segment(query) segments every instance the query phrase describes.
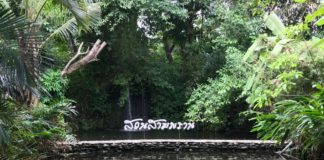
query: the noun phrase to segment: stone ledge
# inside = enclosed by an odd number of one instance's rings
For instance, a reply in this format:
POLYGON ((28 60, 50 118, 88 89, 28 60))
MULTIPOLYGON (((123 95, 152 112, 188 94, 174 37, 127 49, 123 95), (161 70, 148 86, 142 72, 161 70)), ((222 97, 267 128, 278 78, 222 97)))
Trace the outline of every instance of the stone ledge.
POLYGON ((157 139, 147 140, 122 140, 100 141, 81 141, 72 143, 68 143, 64 142, 59 144, 59 149, 61 153, 79 153, 102 152, 112 152, 135 151, 206 151, 229 150, 256 150, 273 151, 278 150, 283 148, 283 146, 278 144, 274 141, 248 140, 189 140, 162 139, 164 140, 157 139))

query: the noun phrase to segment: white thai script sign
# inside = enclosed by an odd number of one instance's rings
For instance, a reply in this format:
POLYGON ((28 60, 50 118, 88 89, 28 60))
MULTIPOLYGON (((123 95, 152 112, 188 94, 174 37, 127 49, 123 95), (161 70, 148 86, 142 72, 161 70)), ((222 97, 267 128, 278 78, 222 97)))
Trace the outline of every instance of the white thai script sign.
POLYGON ((195 128, 195 123, 191 122, 167 122, 167 120, 163 119, 154 120, 150 119, 146 122, 143 122, 143 119, 139 118, 140 119, 126 120, 124 122, 124 130, 129 131, 151 130, 176 130, 174 129, 181 130, 190 130, 195 128))

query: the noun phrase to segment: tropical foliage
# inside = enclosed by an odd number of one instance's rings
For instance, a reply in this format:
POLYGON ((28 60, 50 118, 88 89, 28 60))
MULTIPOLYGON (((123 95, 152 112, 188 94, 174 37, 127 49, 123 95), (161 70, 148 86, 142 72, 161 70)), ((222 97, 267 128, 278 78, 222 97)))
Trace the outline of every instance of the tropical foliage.
POLYGON ((188 102, 189 108, 187 115, 190 119, 200 122, 209 122, 218 125, 225 125, 227 116, 229 115, 226 109, 236 103, 243 105, 241 100, 245 98, 251 108, 239 115, 247 115, 256 123, 252 131, 257 132, 260 138, 277 140, 283 143, 288 142, 289 144, 283 152, 288 152, 293 155, 298 150, 302 152, 301 157, 315 159, 320 155, 323 148, 323 99, 322 95, 323 75, 323 40, 312 35, 320 35, 322 32, 311 25, 314 24, 321 27, 320 18, 315 18, 322 16, 322 6, 316 11, 306 16, 305 22, 300 23, 286 27, 279 17, 274 12, 264 15, 264 21, 266 26, 270 32, 264 34, 260 34, 242 58, 238 57, 236 62, 233 58, 230 62, 234 62, 235 66, 225 65, 223 69, 219 70, 220 77, 209 81, 209 83, 198 87, 193 93, 188 102))
MULTIPOLYGON (((323 148, 324 136, 324 123, 323 119, 324 115, 323 108, 323 95, 324 91, 322 86, 318 84, 318 85, 313 86, 318 90, 309 97, 304 96, 300 96, 293 99, 278 101, 275 105, 275 109, 270 113, 258 115, 255 119, 257 123, 252 131, 257 131, 260 137, 264 139, 272 139, 277 140, 281 142, 285 142, 287 141, 291 144, 297 145, 295 149, 302 151, 302 156, 305 158, 316 158, 323 148)), ((290 153, 293 154, 293 150, 290 150, 290 153)))
MULTIPOLYGON (((49 71, 47 74, 42 72, 52 58, 45 57, 44 44, 49 43, 46 39, 45 33, 41 32, 42 28, 36 21, 42 9, 39 10, 35 20, 31 20, 31 13, 35 8, 28 6, 30 1, 26 1, 25 6, 20 8, 16 2, 0 1, 0 94, 0 159, 19 159, 33 156, 35 158, 40 156, 44 153, 54 153, 56 141, 67 139, 69 131, 68 126, 64 119, 77 113, 72 105, 73 101, 68 99, 64 95, 64 89, 67 85, 67 80, 62 79, 59 72, 49 71), (24 11, 27 15, 23 15, 24 11)), ((71 11, 76 18, 76 22, 81 28, 90 26, 95 21, 88 17, 88 12, 83 12, 76 2, 68 1, 54 1, 61 3, 71 11)), ((58 33, 62 33, 63 28, 58 28, 58 33)))
POLYGON ((59 141, 67 139, 71 140, 70 129, 69 125, 66 123, 65 118, 73 118, 77 113, 73 105, 73 101, 68 99, 63 96, 65 90, 60 90, 65 85, 67 80, 61 79, 60 72, 47 71, 41 79, 41 84, 44 90, 48 91, 41 99, 36 107, 29 108, 23 107, 13 101, 4 101, 1 105, 0 115, 1 115, 1 132, 0 143, 1 141, 0 152, 1 158, 6 159, 8 158, 13 159, 23 159, 29 157, 43 157, 49 155, 57 154, 55 141, 59 141))
MULTIPOLYGON (((288 146, 279 154, 288 154, 307 159, 315 159, 321 156, 323 150, 324 120, 323 114, 324 84, 324 34, 323 30, 324 5, 314 0, 274 1, 270 0, 238 1, 226 0, 72 0, 0 0, 0 159, 42 158, 56 153, 56 141, 74 140, 71 126, 76 126, 73 131, 96 129, 118 129, 130 111, 126 109, 133 105, 135 111, 131 118, 165 118, 171 121, 183 120, 199 122, 206 129, 231 130, 251 130, 257 133, 259 138, 276 140, 288 146), (107 45, 91 64, 81 68, 66 77, 61 77, 60 72, 78 50, 80 44, 90 48, 97 39, 105 41, 107 45)), ((85 51, 80 47, 80 53, 85 51)))
POLYGON ((322 88, 323 82, 323 72, 324 57, 323 53, 322 40, 316 37, 311 37, 311 39, 307 39, 299 34, 310 30, 304 24, 295 34, 291 34, 292 29, 284 27, 279 18, 274 13, 265 19, 270 28, 276 36, 274 37, 269 37, 265 35, 260 36, 250 48, 247 52, 244 59, 249 65, 252 71, 244 88, 243 94, 247 95, 247 101, 251 106, 253 110, 257 111, 254 120, 256 120, 256 124, 253 130, 258 132, 260 137, 264 139, 274 139, 283 142, 289 141, 299 149, 308 155, 313 155, 315 159, 318 153, 320 153, 324 143, 322 135, 323 135, 323 94, 322 88))
MULTIPOLYGON (((224 66, 217 71, 216 78, 210 77, 207 84, 198 86, 192 93, 187 103, 186 103, 189 107, 186 117, 193 121, 204 122, 208 122, 214 124, 218 124, 219 126, 228 127, 240 122, 235 120, 243 120, 238 117, 239 112, 245 109, 244 105, 246 105, 240 96, 240 94, 247 78, 249 72, 248 68, 244 67, 242 60, 244 53, 250 45, 251 40, 260 32, 263 30, 259 19, 255 18, 256 19, 249 18, 246 13, 242 12, 243 8, 242 6, 232 6, 231 10, 223 10, 224 7, 220 6, 215 14, 220 17, 222 22, 220 24, 216 34, 212 39, 215 43, 215 49, 218 54, 222 53, 226 56, 221 60, 225 62, 224 66)), ((211 27, 216 27, 213 23, 211 27)), ((220 23, 218 21, 214 23, 220 23)))

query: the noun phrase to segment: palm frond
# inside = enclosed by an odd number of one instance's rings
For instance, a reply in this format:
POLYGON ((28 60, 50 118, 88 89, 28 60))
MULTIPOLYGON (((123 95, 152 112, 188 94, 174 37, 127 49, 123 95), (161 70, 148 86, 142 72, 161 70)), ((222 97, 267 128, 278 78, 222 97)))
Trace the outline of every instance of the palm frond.
POLYGON ((83 30, 88 31, 93 27, 96 26, 101 18, 101 11, 100 7, 98 3, 93 3, 89 1, 83 1, 85 2, 79 4, 78 2, 69 0, 57 0, 54 2, 56 2, 63 5, 64 6, 72 13, 74 17, 69 20, 53 32, 47 39, 47 40, 55 36, 58 36, 64 40, 69 41, 73 40, 73 37, 76 35, 79 30, 83 30))
POLYGON ((29 24, 25 17, 17 16, 6 6, 2 3, 0 3, 0 86, 1 96, 9 97, 23 103, 33 95, 36 93, 34 80, 37 75, 39 68, 39 48, 39 44, 42 43, 42 36, 39 34, 34 34, 36 33, 34 28, 35 26, 29 24))
POLYGON ((69 20, 68 21, 53 32, 47 39, 49 39, 55 36, 58 36, 64 40, 65 40, 69 41, 78 30, 78 26, 77 22, 75 18, 73 18, 69 20))
POLYGON ((26 19, 22 16, 17 17, 9 8, 6 8, 3 3, 2 4, 0 0, 0 37, 6 38, 7 39, 12 38, 16 38, 12 36, 16 34, 14 33, 17 30, 15 29, 20 29, 28 27, 26 19))
POLYGON ((26 92, 36 93, 35 89, 33 89, 33 81, 31 77, 26 70, 26 68, 24 62, 20 59, 18 50, 14 49, 6 46, 6 44, 0 44, 0 90, 8 96, 22 102, 25 98, 26 92))
POLYGON ((88 31, 92 25, 95 25, 100 19, 101 11, 99 5, 95 3, 86 3, 86 1, 82 8, 81 5, 77 2, 79 1, 71 0, 55 0, 55 2, 62 5, 66 8, 72 13, 76 20, 79 27, 81 27, 82 30, 84 30, 88 31))

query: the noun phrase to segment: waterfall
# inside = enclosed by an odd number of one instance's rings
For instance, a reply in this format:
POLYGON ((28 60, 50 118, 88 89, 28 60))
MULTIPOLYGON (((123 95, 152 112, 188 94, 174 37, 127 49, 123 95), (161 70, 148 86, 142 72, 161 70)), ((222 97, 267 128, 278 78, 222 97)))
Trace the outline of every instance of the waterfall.
POLYGON ((126 118, 123 120, 130 120, 138 118, 143 118, 141 119, 147 120, 148 116, 148 110, 146 102, 147 98, 145 92, 145 88, 143 88, 139 91, 141 92, 136 92, 132 93, 132 91, 130 87, 127 87, 126 90, 126 100, 124 106, 124 116, 122 117, 126 118))
POLYGON ((130 92, 129 88, 127 88, 127 119, 131 120, 132 118, 132 106, 130 92))
POLYGON ((147 113, 146 109, 145 96, 145 90, 143 87, 141 90, 141 109, 144 121, 145 120, 147 120, 147 113))

